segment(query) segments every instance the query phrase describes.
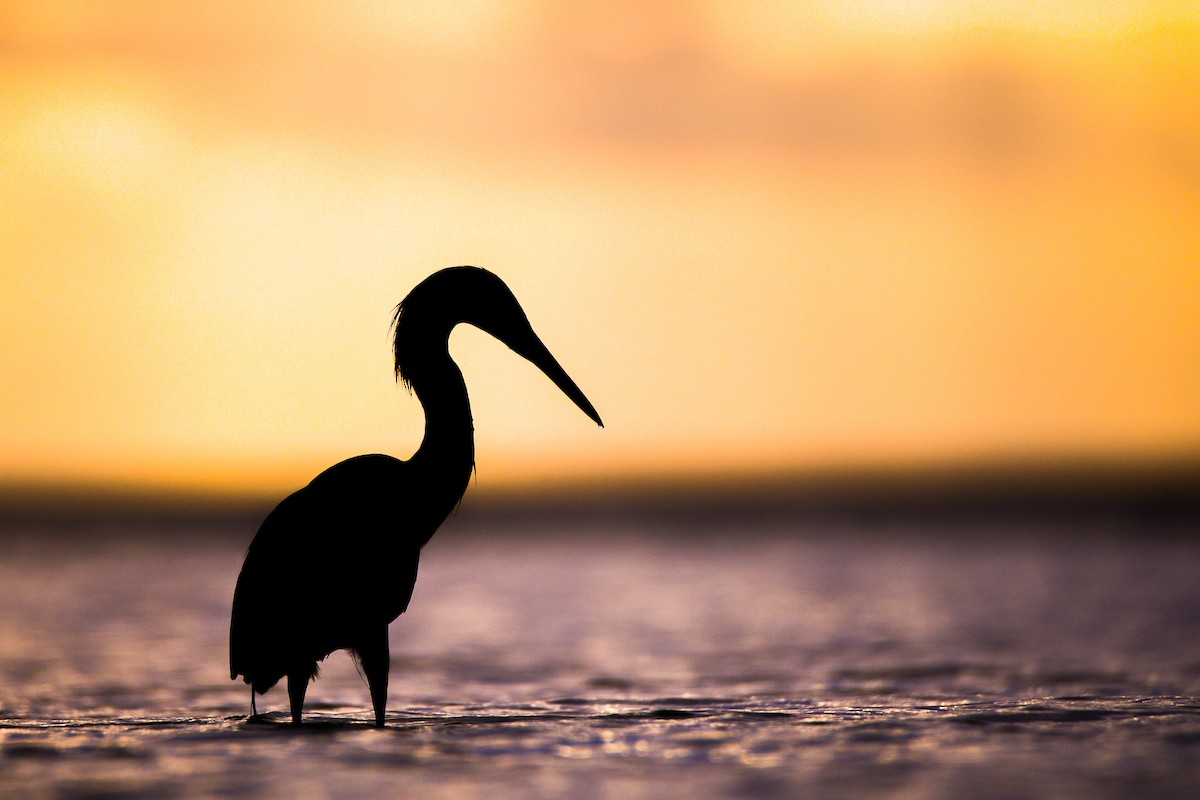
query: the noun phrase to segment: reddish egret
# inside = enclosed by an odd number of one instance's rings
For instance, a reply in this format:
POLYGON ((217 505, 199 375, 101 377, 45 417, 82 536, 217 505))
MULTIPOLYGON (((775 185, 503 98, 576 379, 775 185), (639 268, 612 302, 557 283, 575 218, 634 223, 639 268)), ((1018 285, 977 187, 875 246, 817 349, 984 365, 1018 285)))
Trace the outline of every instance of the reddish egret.
POLYGON ((234 593, 230 634, 230 677, 242 676, 254 693, 263 694, 287 675, 292 722, 300 723, 307 684, 318 675, 318 662, 336 650, 347 649, 359 663, 368 685, 377 726, 384 726, 389 668, 388 624, 407 609, 415 584, 420 550, 461 500, 474 467, 473 424, 465 382, 448 351, 448 337, 456 324, 467 323, 484 330, 541 369, 586 415, 602 426, 596 410, 536 335, 514 295, 498 277, 478 267, 454 267, 437 272, 416 286, 397 308, 394 319, 395 372, 399 380, 415 394, 426 414, 425 434, 419 449, 407 462, 379 454, 357 456, 332 466, 279 504, 264 521, 250 545, 234 593))

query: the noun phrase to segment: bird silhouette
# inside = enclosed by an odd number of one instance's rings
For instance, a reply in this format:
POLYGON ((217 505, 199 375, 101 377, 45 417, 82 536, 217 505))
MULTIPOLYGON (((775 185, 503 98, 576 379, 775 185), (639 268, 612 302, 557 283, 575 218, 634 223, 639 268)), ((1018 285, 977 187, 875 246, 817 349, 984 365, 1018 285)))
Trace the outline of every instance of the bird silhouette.
POLYGON ((426 419, 422 445, 407 462, 379 454, 357 456, 330 467, 282 502, 267 516, 250 545, 234 593, 230 631, 230 673, 251 685, 252 713, 256 714, 255 693, 264 694, 286 675, 292 722, 300 724, 307 684, 319 674, 318 662, 336 650, 345 649, 356 659, 367 682, 377 726, 384 726, 389 672, 388 625, 407 609, 416 581, 420 551, 462 499, 474 467, 473 423, 464 379, 448 352, 448 337, 456 324, 467 323, 484 330, 541 369, 581 410, 602 427, 596 410, 536 335, 514 295, 496 275, 477 267, 454 267, 437 272, 418 284, 396 308, 393 323, 396 376, 423 405, 426 419))

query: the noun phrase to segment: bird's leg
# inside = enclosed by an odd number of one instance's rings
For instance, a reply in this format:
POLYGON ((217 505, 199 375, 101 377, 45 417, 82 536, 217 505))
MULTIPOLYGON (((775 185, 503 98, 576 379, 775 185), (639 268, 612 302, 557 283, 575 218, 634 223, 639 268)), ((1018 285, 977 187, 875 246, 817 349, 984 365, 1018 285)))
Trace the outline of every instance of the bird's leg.
POLYGON ((367 681, 374 711, 376 727, 384 727, 390 662, 388 635, 388 629, 386 625, 375 634, 369 637, 356 648, 365 677, 367 681))
POLYGON ((252 712, 251 717, 252 719, 257 717, 255 694, 253 686, 251 686, 251 698, 252 712))
POLYGON ((288 692, 291 710, 292 723, 298 726, 301 722, 302 712, 307 686, 310 676, 309 670, 303 669, 288 673, 288 692))

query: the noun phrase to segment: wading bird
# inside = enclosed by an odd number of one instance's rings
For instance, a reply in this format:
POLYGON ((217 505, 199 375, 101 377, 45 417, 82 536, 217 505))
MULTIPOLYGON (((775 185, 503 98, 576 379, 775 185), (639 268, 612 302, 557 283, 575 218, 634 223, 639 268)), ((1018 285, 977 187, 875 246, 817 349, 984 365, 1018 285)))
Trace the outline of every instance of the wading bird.
POLYGON ((368 684, 376 726, 384 726, 389 668, 388 624, 407 609, 416 580, 420 550, 462 499, 474 467, 473 423, 465 383, 448 350, 448 337, 456 324, 467 323, 484 330, 541 369, 581 410, 602 427, 596 410, 535 334, 516 298, 498 276, 477 267, 454 267, 437 272, 416 286, 395 310, 394 323, 395 375, 421 402, 426 419, 423 443, 408 462, 380 454, 359 456, 334 465, 280 503, 266 518, 250 545, 234 593, 230 633, 230 672, 250 684, 253 714, 255 693, 264 694, 286 675, 292 722, 300 724, 307 684, 318 675, 318 662, 336 650, 347 649, 359 664, 368 684))

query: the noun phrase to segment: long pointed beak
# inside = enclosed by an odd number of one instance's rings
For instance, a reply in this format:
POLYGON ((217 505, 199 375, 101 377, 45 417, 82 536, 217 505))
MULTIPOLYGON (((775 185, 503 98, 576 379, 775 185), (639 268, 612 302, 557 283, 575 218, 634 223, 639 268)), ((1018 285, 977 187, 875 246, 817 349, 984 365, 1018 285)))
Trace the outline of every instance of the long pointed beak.
POLYGON ((532 335, 532 340, 519 348, 513 346, 513 350, 535 365, 590 418, 603 429, 604 425, 595 408, 536 335, 532 335))

